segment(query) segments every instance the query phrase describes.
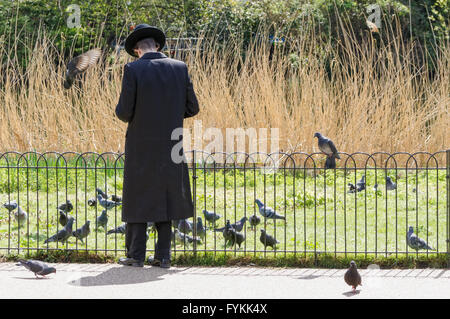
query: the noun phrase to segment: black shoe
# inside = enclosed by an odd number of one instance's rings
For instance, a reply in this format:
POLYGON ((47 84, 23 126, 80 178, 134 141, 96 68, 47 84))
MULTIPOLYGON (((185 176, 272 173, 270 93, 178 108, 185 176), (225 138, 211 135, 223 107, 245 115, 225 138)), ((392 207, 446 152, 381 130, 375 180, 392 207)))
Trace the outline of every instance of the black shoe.
POLYGON ((153 266, 157 266, 163 268, 170 268, 171 265, 170 260, 171 259, 166 258, 158 259, 152 256, 151 255, 148 259, 148 263, 153 266))
POLYGON ((128 266, 139 267, 143 267, 144 263, 143 261, 139 261, 132 258, 122 257, 124 258, 120 258, 118 263, 122 265, 128 266))

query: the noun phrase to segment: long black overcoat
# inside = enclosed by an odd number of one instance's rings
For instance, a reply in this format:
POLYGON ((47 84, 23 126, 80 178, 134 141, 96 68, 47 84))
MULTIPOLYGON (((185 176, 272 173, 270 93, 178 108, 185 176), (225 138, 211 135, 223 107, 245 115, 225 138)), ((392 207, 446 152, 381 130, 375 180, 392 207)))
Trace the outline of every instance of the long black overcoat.
POLYGON ((191 196, 188 167, 185 161, 173 160, 172 148, 179 149, 176 153, 184 159, 183 149, 179 147, 182 142, 182 134, 178 134, 183 125, 183 119, 196 115, 199 111, 198 102, 189 76, 187 67, 184 62, 172 59, 159 52, 148 52, 136 61, 125 65, 120 97, 116 110, 116 114, 121 121, 128 122, 128 126, 126 134, 123 191, 122 221, 131 223, 156 222, 193 217, 193 205, 191 196), (174 141, 171 137, 178 137, 174 141), (176 128, 176 134, 172 134, 176 128))

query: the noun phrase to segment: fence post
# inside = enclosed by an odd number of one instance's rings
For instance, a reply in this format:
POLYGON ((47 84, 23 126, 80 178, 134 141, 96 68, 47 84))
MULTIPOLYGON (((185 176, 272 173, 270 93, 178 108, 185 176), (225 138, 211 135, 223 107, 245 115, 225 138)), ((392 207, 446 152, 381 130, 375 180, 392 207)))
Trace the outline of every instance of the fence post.
POLYGON ((447 241, 447 267, 450 268, 450 150, 449 148, 446 152, 446 189, 447 209, 447 241))
POLYGON ((193 246, 193 250, 194 258, 196 258, 197 254, 196 255, 197 245, 196 241, 197 235, 197 227, 196 206, 196 182, 197 178, 196 173, 196 162, 195 151, 194 149, 192 158, 193 160, 193 174, 192 178, 193 184, 193 207, 194 211, 193 226, 193 239, 194 237, 193 246))

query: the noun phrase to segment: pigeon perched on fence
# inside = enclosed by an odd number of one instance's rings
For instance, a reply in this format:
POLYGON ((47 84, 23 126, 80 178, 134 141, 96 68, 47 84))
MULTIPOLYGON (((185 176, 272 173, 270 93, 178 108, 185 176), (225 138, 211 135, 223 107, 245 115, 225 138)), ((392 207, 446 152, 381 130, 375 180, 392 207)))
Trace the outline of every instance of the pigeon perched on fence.
POLYGON ((353 291, 355 291, 358 285, 362 286, 362 282, 361 277, 357 269, 356 265, 357 264, 353 261, 350 262, 350 267, 346 272, 344 276, 345 281, 348 285, 352 286, 353 291))
POLYGON ((281 219, 285 220, 286 219, 285 216, 279 215, 273 208, 265 206, 259 199, 254 200, 257 204, 259 208, 259 211, 263 217, 271 219, 281 219))
POLYGON ((261 222, 261 221, 260 217, 256 215, 252 215, 251 217, 250 215, 249 221, 250 225, 251 225, 253 230, 255 230, 257 225, 261 222))
POLYGON ((80 55, 75 57, 71 60, 69 62, 67 66, 66 74, 64 84, 64 89, 69 89, 72 85, 77 75, 78 75, 86 71, 90 67, 96 64, 102 52, 100 49, 96 48, 88 51, 80 55))
POLYGON ((56 234, 44 241, 44 245, 46 243, 58 241, 63 243, 66 242, 73 232, 72 229, 73 223, 75 219, 73 217, 69 217, 69 219, 66 225, 60 230, 56 234))
POLYGON ((217 220, 221 218, 221 215, 218 214, 214 212, 210 212, 206 210, 203 210, 203 213, 205 217, 205 220, 209 222, 209 223, 213 223, 217 220))
POLYGON ((98 194, 97 197, 97 201, 101 206, 107 210, 121 205, 121 202, 117 202, 103 198, 102 195, 98 194))
POLYGON ((59 206, 58 205, 58 209, 64 212, 65 213, 71 212, 73 209, 74 208, 73 205, 70 200, 67 200, 67 201, 59 206))
POLYGON ((395 190, 397 187, 396 183, 393 182, 390 176, 386 176, 386 186, 387 190, 395 190))
POLYGON ((126 223, 123 223, 123 224, 115 228, 108 231, 107 230, 107 235, 113 234, 114 233, 125 234, 126 232, 126 223))
POLYGON ((38 275, 39 275, 43 277, 51 273, 56 273, 56 269, 53 267, 49 267, 48 265, 41 261, 33 260, 29 260, 19 259, 18 262, 17 266, 22 266, 34 273, 37 278, 39 278, 38 275))
POLYGON ((11 212, 13 210, 17 208, 18 206, 17 202, 14 200, 15 201, 11 201, 3 204, 2 206, 7 209, 7 210, 11 212))
POLYGON ((90 233, 90 221, 88 220, 83 226, 73 231, 73 236, 77 238, 76 239, 81 241, 84 245, 83 239, 87 237, 90 233))
POLYGON ((100 216, 98 216, 96 220, 97 224, 97 230, 99 226, 103 227, 106 232, 106 228, 108 221, 107 209, 103 210, 100 216))
POLYGON ((414 230, 412 226, 409 226, 409 230, 407 234, 407 240, 408 246, 417 251, 422 249, 423 250, 432 250, 434 251, 435 249, 429 246, 426 241, 420 238, 415 234, 414 235, 414 230))
POLYGON ((313 135, 318 138, 318 145, 320 150, 329 157, 336 157, 334 158, 340 159, 338 152, 335 145, 332 140, 324 136, 323 136, 318 132, 313 135))
POLYGON ((18 211, 14 212, 14 216, 17 223, 21 226, 25 224, 28 218, 28 216, 27 212, 23 210, 20 206, 17 206, 17 210, 18 211))
POLYGON ((261 233, 260 238, 261 243, 263 244, 265 248, 268 246, 272 247, 272 249, 276 249, 276 244, 280 243, 275 238, 268 234, 266 232, 264 229, 260 229, 261 233))

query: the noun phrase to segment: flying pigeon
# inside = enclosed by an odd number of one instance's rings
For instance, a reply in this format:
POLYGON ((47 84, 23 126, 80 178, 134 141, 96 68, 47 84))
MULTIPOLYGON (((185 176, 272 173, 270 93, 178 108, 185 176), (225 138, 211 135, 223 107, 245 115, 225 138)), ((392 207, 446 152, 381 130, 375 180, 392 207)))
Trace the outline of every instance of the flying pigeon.
POLYGON ((58 205, 58 209, 64 212, 65 213, 71 212, 73 209, 74 208, 73 205, 70 200, 67 200, 66 203, 64 203, 59 206, 58 205))
POLYGON ((103 210, 100 216, 98 216, 96 220, 97 224, 97 230, 99 226, 103 227, 106 232, 106 228, 108 221, 107 209, 103 210))
POLYGON ((315 133, 314 136, 318 138, 318 143, 319 149, 329 157, 334 157, 338 159, 340 159, 338 152, 332 140, 324 136, 323 136, 319 133, 315 133))
POLYGON ((358 285, 362 285, 361 281, 361 277, 359 273, 358 272, 356 265, 354 261, 351 261, 350 263, 350 267, 346 272, 344 276, 344 279, 347 284, 351 286, 352 286, 353 291, 354 293, 358 285))
POLYGON ((268 246, 272 247, 272 249, 276 249, 276 244, 280 243, 273 237, 267 234, 265 230, 264 229, 260 229, 261 233, 260 238, 261 243, 263 244, 265 248, 268 246))
POLYGON ((412 226, 409 226, 409 230, 407 234, 407 242, 409 246, 413 249, 417 251, 422 249, 425 250, 435 250, 435 249, 429 246, 426 242, 426 241, 420 238, 415 234, 412 226))
POLYGON ((24 225, 28 218, 28 216, 27 212, 23 210, 20 206, 17 206, 18 208, 16 212, 14 212, 14 216, 16 220, 20 226, 24 225))
POLYGON ((325 169, 335 169, 336 167, 336 161, 334 156, 327 156, 325 163, 325 169))
POLYGON ((276 213, 274 209, 270 207, 266 207, 259 199, 254 200, 257 204, 260 212, 263 217, 273 219, 281 219, 285 220, 286 219, 285 216, 280 215, 277 213, 276 213))
POLYGON ((125 234, 126 232, 126 223, 123 223, 123 224, 114 229, 109 230, 107 233, 107 235, 113 234, 114 233, 125 234))
POLYGON ((386 186, 387 190, 395 190, 397 188, 396 183, 395 184, 389 176, 386 176, 386 186))
POLYGON ((7 209, 7 210, 11 212, 13 210, 17 208, 18 206, 17 202, 14 200, 15 201, 11 201, 3 204, 2 206, 7 209))
POLYGON ((34 260, 30 260, 18 259, 19 263, 15 265, 19 266, 23 266, 34 273, 37 278, 39 278, 38 275, 42 276, 42 278, 51 273, 56 273, 56 269, 54 267, 50 267, 46 264, 40 261, 34 260))
POLYGON ((82 227, 77 229, 74 231, 73 232, 73 236, 77 238, 77 240, 80 240, 84 245, 83 239, 87 237, 90 233, 90 221, 88 220, 82 227))
POLYGON ((68 63, 67 68, 66 75, 64 83, 64 88, 69 89, 72 85, 74 81, 76 76, 86 71, 90 67, 97 63, 98 59, 102 53, 101 49, 95 48, 75 57, 68 63))
POLYGON ((217 220, 221 218, 221 215, 218 214, 214 212, 210 212, 206 210, 203 210, 203 213, 205 217, 205 220, 209 222, 209 223, 213 223, 217 220))
POLYGON ((256 215, 252 215, 251 217, 250 215, 249 221, 250 225, 251 225, 253 230, 255 230, 257 225, 261 222, 261 221, 260 217, 256 215))
POLYGON ((59 230, 57 234, 56 234, 44 241, 44 245, 46 243, 58 241, 63 243, 68 240, 68 239, 72 234, 72 227, 74 220, 74 218, 73 217, 69 217, 69 219, 66 225, 60 230, 59 230))
POLYGON ((111 209, 117 206, 119 206, 122 204, 119 202, 117 202, 103 198, 102 195, 98 194, 97 197, 97 201, 102 207, 106 209, 106 210, 111 209))

